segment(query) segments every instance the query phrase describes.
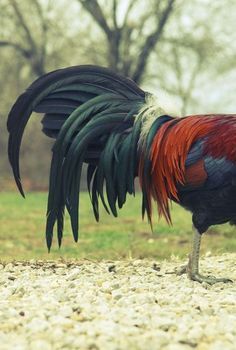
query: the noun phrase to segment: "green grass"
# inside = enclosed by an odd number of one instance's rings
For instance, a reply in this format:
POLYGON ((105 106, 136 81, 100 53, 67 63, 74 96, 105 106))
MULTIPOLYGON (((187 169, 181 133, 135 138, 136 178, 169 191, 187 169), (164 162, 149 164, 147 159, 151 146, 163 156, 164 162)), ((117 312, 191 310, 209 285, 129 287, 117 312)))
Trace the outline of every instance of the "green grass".
MULTIPOLYGON (((62 247, 58 250, 56 238, 50 254, 47 253, 44 236, 47 195, 43 193, 28 193, 25 200, 17 193, 0 193, 0 260, 15 260, 35 259, 78 258, 99 259, 144 258, 163 259, 175 255, 181 257, 186 257, 189 251, 191 239, 191 215, 177 205, 173 205, 172 216, 174 225, 170 227, 162 220, 154 219, 154 232, 152 233, 150 228, 146 221, 141 219, 141 195, 128 198, 127 203, 120 213, 119 218, 113 218, 101 210, 100 222, 96 224, 87 193, 82 193, 80 204, 80 238, 78 243, 74 243, 71 233, 68 216, 66 216, 65 234, 62 247)), ((214 254, 236 251, 235 228, 229 225, 213 226, 203 238, 202 252, 210 251, 214 254)))

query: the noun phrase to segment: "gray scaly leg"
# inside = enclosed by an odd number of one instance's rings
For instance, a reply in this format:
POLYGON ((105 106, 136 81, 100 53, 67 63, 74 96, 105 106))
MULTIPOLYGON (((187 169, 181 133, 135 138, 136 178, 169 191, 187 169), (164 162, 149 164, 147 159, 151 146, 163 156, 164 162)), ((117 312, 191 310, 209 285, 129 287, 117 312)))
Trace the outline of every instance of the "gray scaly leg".
POLYGON ((182 267, 180 271, 176 272, 180 275, 184 273, 187 273, 189 278, 192 280, 200 282, 200 283, 205 282, 212 285, 213 284, 220 282, 228 283, 233 281, 227 278, 217 278, 213 276, 205 276, 200 274, 199 271, 199 257, 201 241, 201 235, 195 227, 193 227, 193 236, 192 247, 191 252, 189 256, 189 261, 187 266, 182 267))

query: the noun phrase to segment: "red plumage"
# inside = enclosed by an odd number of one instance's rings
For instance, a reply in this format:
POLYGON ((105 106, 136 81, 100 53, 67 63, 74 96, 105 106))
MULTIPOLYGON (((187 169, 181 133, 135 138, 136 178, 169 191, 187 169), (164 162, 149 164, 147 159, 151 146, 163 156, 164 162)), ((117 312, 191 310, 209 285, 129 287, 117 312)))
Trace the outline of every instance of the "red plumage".
POLYGON ((194 164, 185 169, 185 181, 186 185, 189 185, 196 188, 202 186, 207 179, 207 174, 204 168, 204 162, 203 160, 199 160, 194 164))
MULTIPOLYGON (((148 193, 149 201, 151 196, 158 202, 159 214, 164 216, 168 222, 171 222, 169 206, 169 199, 175 199, 178 203, 178 193, 177 184, 185 185, 192 184, 199 185, 206 180, 207 176, 202 161, 190 168, 185 168, 185 162, 189 151, 194 143, 200 139, 207 138, 204 149, 204 154, 218 158, 225 157, 232 162, 236 162, 236 148, 232 147, 232 143, 236 145, 236 115, 225 115, 193 115, 182 118, 172 120, 164 124, 159 130, 154 138, 150 152, 150 157, 152 164, 152 169, 151 173, 152 179, 152 184, 148 193)), ((140 175, 143 171, 142 164, 139 169, 140 175)))

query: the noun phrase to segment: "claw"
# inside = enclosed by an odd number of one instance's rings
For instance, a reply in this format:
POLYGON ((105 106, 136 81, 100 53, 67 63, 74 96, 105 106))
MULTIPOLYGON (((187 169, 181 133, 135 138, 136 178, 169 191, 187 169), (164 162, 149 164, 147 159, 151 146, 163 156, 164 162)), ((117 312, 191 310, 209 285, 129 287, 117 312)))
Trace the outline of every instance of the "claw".
POLYGON ((188 271, 188 275, 191 280, 196 281, 200 283, 202 283, 204 282, 209 284, 212 285, 216 283, 233 283, 233 281, 231 279, 227 278, 217 278, 213 276, 205 276, 198 273, 189 273, 188 271))

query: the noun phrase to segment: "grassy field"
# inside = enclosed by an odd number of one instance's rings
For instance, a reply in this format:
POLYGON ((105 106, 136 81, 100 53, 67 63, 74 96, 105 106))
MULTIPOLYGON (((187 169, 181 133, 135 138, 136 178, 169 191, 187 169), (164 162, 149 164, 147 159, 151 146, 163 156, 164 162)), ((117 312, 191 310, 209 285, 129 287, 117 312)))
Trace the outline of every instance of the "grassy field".
MULTIPOLYGON (((67 258, 110 259, 133 258, 142 258, 163 259, 173 256, 186 257, 189 251, 191 239, 191 215, 181 208, 174 204, 172 209, 173 226, 169 227, 164 220, 154 220, 154 232, 152 233, 146 221, 142 221, 140 213, 141 197, 139 193, 135 198, 129 198, 125 207, 120 213, 119 218, 114 218, 108 215, 102 209, 100 223, 95 222, 87 193, 81 194, 80 215, 80 238, 78 243, 74 243, 71 233, 68 216, 66 218, 65 235, 62 248, 58 250, 56 238, 50 254, 47 253, 44 236, 47 195, 43 193, 29 193, 25 200, 17 193, 0 193, 0 260, 46 259, 67 258)), ((229 225, 222 225, 216 227, 212 227, 204 237, 202 245, 202 253, 210 251, 214 254, 236 251, 236 241, 235 228, 229 225)))

